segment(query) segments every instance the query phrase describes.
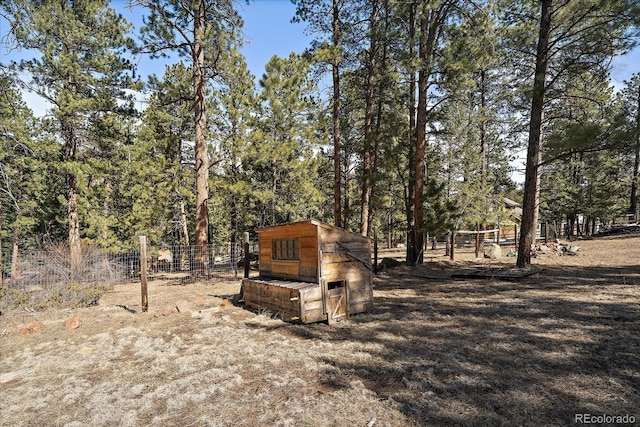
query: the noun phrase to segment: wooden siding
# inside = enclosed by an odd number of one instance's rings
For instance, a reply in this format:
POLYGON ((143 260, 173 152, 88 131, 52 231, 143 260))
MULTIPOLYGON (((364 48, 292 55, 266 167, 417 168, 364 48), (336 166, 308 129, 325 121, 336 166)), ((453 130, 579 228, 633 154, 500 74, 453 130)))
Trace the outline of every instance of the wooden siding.
POLYGON ((372 272, 371 251, 372 247, 371 240, 362 236, 331 227, 320 227, 319 236, 322 257, 321 262, 321 267, 322 278, 326 283, 344 281, 348 282, 348 315, 355 314, 370 310, 373 304, 373 291, 371 286, 372 278, 372 272))
POLYGON ((243 280, 243 295, 246 303, 249 307, 267 309, 279 313, 284 320, 299 320, 306 323, 328 320, 329 299, 330 295, 329 284, 333 282, 346 283, 348 287, 344 289, 346 316, 370 310, 373 304, 371 249, 372 251, 372 240, 367 238, 330 225, 311 220, 297 223, 285 224, 258 230, 260 260, 259 264, 260 278, 243 280), (299 260, 281 260, 273 259, 273 241, 277 239, 296 239, 299 243, 299 260))
POLYGON ((247 306, 257 309, 266 309, 278 314, 286 321, 300 321, 304 323, 316 322, 326 320, 326 316, 323 311, 322 294, 319 284, 284 281, 271 279, 260 278, 256 279, 242 279, 242 294, 247 306))
POLYGON ((260 276, 289 279, 318 283, 318 273, 317 268, 318 262, 317 239, 317 227, 311 223, 296 223, 264 229, 259 231, 259 250, 260 256, 259 266, 260 276), (294 239, 299 238, 299 260, 274 260, 272 256, 272 244, 275 239, 294 239))
POLYGON ((271 272, 273 276, 278 277, 298 278, 300 275, 300 261, 280 260, 272 260, 271 267, 271 272))

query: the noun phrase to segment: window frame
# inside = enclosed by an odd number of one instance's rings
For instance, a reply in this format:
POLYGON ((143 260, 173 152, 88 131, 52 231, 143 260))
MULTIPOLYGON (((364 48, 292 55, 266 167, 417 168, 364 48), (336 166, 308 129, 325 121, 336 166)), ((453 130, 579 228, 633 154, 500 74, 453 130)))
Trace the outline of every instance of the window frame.
POLYGON ((295 238, 281 239, 272 239, 272 259, 279 261, 300 261, 300 251, 299 238, 295 238))

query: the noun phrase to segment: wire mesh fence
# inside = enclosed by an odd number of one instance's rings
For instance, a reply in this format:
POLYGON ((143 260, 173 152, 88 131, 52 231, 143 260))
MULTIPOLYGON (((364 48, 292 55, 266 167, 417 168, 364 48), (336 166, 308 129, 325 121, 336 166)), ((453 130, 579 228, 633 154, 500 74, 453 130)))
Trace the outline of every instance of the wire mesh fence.
MULTIPOLYGON (((104 251, 87 246, 82 248, 82 254, 77 272, 73 275, 68 246, 61 244, 21 254, 15 260, 4 253, 3 282, 14 287, 41 286, 58 282, 71 282, 96 285, 105 284, 136 282, 140 280, 141 266, 145 264, 141 258, 140 251, 136 249, 123 252, 104 251)), ((146 252, 147 280, 173 280, 180 278, 186 280, 213 277, 236 278, 243 272, 245 260, 243 243, 235 243, 222 246, 208 245, 204 248, 193 246, 148 247, 146 252)), ((257 242, 249 242, 249 261, 253 266, 257 266, 258 256, 257 242)))
POLYGON ((243 242, 233 242, 225 245, 208 245, 204 248, 194 246, 146 247, 144 251, 137 249, 119 252, 101 250, 91 246, 83 246, 77 265, 72 266, 69 246, 64 244, 52 244, 44 248, 14 255, 4 252, 2 258, 2 287, 0 293, 0 310, 19 308, 38 310, 56 306, 89 306, 95 304, 103 293, 115 285, 134 286, 140 283, 144 267, 148 283, 152 283, 151 290, 162 288, 165 297, 172 300, 183 297, 189 297, 192 292, 185 286, 198 282, 225 281, 243 278, 247 261, 251 272, 256 272, 258 263, 258 242, 249 242, 247 260, 243 242), (140 256, 146 251, 145 260, 140 256))

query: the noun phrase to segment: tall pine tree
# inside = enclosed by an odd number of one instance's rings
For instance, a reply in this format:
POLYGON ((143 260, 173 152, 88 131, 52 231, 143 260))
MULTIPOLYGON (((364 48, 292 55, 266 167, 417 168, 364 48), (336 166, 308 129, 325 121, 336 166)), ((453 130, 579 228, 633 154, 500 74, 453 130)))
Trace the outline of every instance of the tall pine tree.
POLYGON ((148 0, 137 0, 133 3, 148 8, 149 14, 141 31, 145 51, 157 57, 166 55, 168 51, 188 58, 193 71, 193 100, 196 188, 196 202, 194 242, 197 247, 196 259, 199 264, 204 265, 206 257, 206 246, 208 242, 209 220, 208 208, 209 190, 208 176, 210 168, 207 141, 206 84, 211 79, 221 77, 220 60, 240 42, 239 35, 242 23, 231 0, 198 0, 194 2, 185 2, 177 0, 152 1, 148 0))
POLYGON ((103 102, 103 98, 126 98, 123 89, 127 87, 131 65, 122 55, 132 47, 132 41, 126 36, 130 28, 126 21, 109 6, 106 0, 45 1, 35 2, 24 0, 5 0, 0 4, 11 21, 12 34, 22 47, 39 51, 40 57, 20 63, 20 68, 30 75, 29 87, 52 104, 58 134, 63 145, 61 156, 66 178, 66 191, 68 238, 73 278, 79 273, 81 258, 81 221, 78 200, 80 164, 89 153, 83 152, 88 140, 89 115, 114 104, 109 102, 103 102))

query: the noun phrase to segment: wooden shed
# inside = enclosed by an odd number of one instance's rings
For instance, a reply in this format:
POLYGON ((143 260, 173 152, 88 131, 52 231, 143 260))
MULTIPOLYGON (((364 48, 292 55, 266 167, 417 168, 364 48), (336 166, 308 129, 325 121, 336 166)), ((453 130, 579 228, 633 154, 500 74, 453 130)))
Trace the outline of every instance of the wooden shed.
POLYGON ((284 320, 308 323, 326 321, 330 324, 348 317, 353 314, 364 312, 370 309, 373 303, 371 252, 372 239, 314 220, 300 222, 283 224, 258 230, 260 277, 242 280, 241 297, 247 306, 259 309, 267 309, 279 313, 284 320))

